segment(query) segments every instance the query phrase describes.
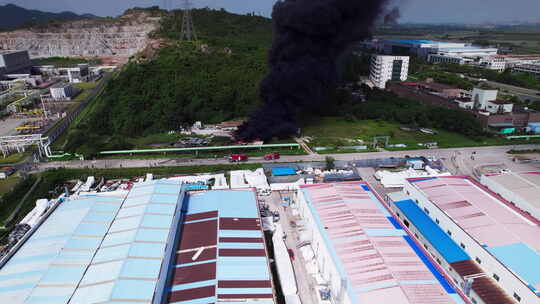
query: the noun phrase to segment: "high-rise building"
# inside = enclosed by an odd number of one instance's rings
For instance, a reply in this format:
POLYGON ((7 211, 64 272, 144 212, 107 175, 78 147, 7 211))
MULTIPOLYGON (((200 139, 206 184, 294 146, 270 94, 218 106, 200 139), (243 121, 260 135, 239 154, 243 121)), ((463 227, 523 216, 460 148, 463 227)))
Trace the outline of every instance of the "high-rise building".
POLYGON ((372 57, 370 71, 370 79, 376 87, 383 89, 385 88, 388 81, 405 81, 408 76, 409 60, 409 56, 396 56, 376 55, 372 57))

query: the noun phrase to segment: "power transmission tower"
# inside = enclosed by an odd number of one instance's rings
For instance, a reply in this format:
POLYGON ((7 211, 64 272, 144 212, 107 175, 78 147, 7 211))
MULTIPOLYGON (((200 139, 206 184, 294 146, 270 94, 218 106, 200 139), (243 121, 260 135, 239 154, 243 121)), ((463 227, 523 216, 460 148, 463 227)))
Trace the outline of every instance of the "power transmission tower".
POLYGON ((197 40, 197 38, 193 21, 191 13, 191 4, 190 0, 183 0, 182 9, 183 7, 183 14, 182 27, 180 39, 183 40, 191 41, 193 40, 197 40))

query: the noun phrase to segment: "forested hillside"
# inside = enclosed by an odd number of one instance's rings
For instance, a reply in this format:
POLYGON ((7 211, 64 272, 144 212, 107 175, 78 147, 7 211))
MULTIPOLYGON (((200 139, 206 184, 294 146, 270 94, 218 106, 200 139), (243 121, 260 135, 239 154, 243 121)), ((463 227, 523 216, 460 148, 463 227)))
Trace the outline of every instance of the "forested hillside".
POLYGON ((106 148, 122 146, 122 139, 179 129, 184 124, 200 121, 211 123, 246 116, 257 102, 259 84, 266 71, 266 55, 271 44, 272 31, 271 20, 256 16, 236 15, 220 10, 199 9, 192 12, 198 37, 196 42, 178 42, 182 20, 181 11, 163 19, 161 29, 154 34, 155 38, 164 38, 166 44, 153 59, 134 58, 115 79, 108 84, 102 96, 92 106, 92 110, 75 129, 70 132, 67 149, 87 152, 95 147, 106 148))
POLYGON ((58 22, 70 20, 75 20, 89 18, 96 18, 96 16, 89 14, 79 15, 75 13, 68 11, 57 13, 45 12, 37 10, 29 10, 13 4, 8 4, 4 6, 0 5, 0 30, 9 30, 21 27, 25 27, 43 25, 49 22, 58 22))

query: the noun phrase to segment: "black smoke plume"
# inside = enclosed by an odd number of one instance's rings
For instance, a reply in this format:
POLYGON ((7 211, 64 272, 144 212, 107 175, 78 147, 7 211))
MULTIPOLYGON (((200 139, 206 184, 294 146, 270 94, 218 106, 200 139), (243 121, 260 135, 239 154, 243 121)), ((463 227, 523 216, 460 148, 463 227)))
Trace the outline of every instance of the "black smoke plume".
POLYGON ((387 13, 384 17, 384 24, 388 25, 397 24, 398 19, 402 16, 398 7, 395 7, 387 13))
POLYGON ((260 90, 263 105, 251 115, 249 120, 239 128, 236 134, 237 138, 245 140, 261 139, 268 140, 274 137, 290 136, 298 131, 297 119, 299 114, 324 106, 332 89, 336 86, 338 77, 337 70, 337 61, 341 54, 354 43, 370 38, 375 22, 384 17, 387 0, 285 0, 276 2, 273 9, 274 37, 269 59, 270 72, 261 83, 260 90))

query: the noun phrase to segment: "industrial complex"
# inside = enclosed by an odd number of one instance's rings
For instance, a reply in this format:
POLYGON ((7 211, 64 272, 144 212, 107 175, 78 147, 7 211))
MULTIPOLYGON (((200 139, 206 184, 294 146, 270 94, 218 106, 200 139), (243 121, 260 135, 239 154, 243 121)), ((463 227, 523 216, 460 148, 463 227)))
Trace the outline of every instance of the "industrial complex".
POLYGON ((419 158, 340 163, 338 170, 326 170, 323 164, 312 163, 294 166, 275 164, 255 170, 232 171, 227 174, 197 174, 155 178, 152 174, 129 181, 104 181, 89 177, 86 182, 72 182, 58 198, 38 200, 35 209, 24 218, 10 235, 10 242, 0 256, 0 299, 8 299, 10 303, 260 303, 426 303, 471 304, 540 303, 540 280, 536 271, 540 266, 540 222, 536 216, 538 172, 515 173, 508 170, 495 174, 483 174, 479 180, 472 177, 450 175, 438 161, 419 158), (367 175, 366 167, 381 168, 374 177, 367 175))
MULTIPOLYGON (((190 1, 184 0, 183 9, 160 21, 168 12, 156 7, 129 10, 119 18, 84 19, 76 23, 51 21, 56 31, 17 30, 15 35, 0 34, 0 151, 3 157, 0 175, 0 283, 0 304, 487 304, 540 304, 540 158, 538 140, 540 136, 540 93, 534 76, 540 77, 540 55, 503 52, 504 45, 481 39, 482 31, 463 37, 430 33, 419 37, 454 41, 390 39, 391 34, 373 32, 388 39, 366 41, 334 60, 347 47, 371 36, 354 27, 363 8, 320 14, 321 8, 331 8, 332 1, 302 11, 309 1, 287 1, 275 5, 274 41, 267 70, 256 63, 266 45, 228 44, 231 37, 244 35, 223 10, 200 9, 196 15, 231 24, 220 39, 208 43, 196 36, 190 1), (240 72, 249 78, 270 70, 259 90, 263 106, 248 118, 246 112, 257 101, 239 88, 225 85, 238 79, 227 66, 247 56, 247 50, 257 52, 240 72), (96 62, 110 56, 129 63, 126 70, 96 62), (288 10, 307 19, 318 13, 322 19, 305 28, 288 10), (228 73, 195 67, 199 54, 207 66, 223 65, 228 73), (129 116, 136 103, 139 111, 163 110, 148 116, 129 116), (138 81, 147 79, 148 71, 156 74, 143 90, 138 81), (36 58, 53 55, 70 56, 77 58, 50 58, 38 64, 36 58), (334 25, 327 34, 316 34, 326 23, 334 25), (159 126, 142 119, 164 116, 159 126), (169 37, 163 33, 177 26, 182 29, 169 37), (336 101, 332 108, 325 112, 325 99, 336 101), (515 138, 521 146, 503 146, 515 138), (126 94, 115 93, 119 86, 126 86, 126 94), (166 67, 169 62, 181 62, 182 66, 166 67), (200 90, 218 94, 202 96, 200 90), (202 84, 216 79, 213 87, 202 84), (232 112, 220 110, 231 105, 232 112)), ((396 7, 380 27, 393 29, 392 14, 400 15, 396 7)), ((253 27, 264 19, 252 12, 238 19, 254 18, 253 27)), ((216 35, 216 25, 203 36, 216 35)), ((413 38, 414 34, 404 33, 396 37, 413 38)))

